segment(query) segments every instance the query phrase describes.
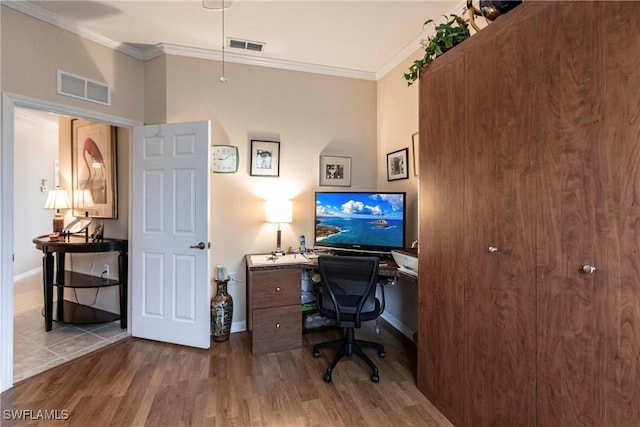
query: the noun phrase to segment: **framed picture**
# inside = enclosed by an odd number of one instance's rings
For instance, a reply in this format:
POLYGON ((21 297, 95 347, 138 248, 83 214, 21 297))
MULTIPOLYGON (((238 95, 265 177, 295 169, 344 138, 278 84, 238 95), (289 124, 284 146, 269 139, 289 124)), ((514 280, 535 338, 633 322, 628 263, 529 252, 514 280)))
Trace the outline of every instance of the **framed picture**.
POLYGON ((279 172, 280 146, 280 142, 274 141, 251 140, 250 176, 279 177, 279 172))
POLYGON ((418 176, 419 166, 419 134, 420 133, 416 132, 412 134, 412 146, 413 164, 414 176, 418 176))
POLYGON ((387 154, 387 177, 389 181, 404 179, 408 179, 408 147, 400 150, 393 152, 387 154))
POLYGON ((74 216, 88 216, 94 218, 103 218, 116 219, 118 214, 117 203, 117 171, 115 127, 105 124, 76 119, 72 123, 72 145, 71 149, 72 165, 72 203, 74 216))
POLYGON ((320 156, 320 171, 319 182, 320 186, 340 186, 351 187, 351 157, 320 156))

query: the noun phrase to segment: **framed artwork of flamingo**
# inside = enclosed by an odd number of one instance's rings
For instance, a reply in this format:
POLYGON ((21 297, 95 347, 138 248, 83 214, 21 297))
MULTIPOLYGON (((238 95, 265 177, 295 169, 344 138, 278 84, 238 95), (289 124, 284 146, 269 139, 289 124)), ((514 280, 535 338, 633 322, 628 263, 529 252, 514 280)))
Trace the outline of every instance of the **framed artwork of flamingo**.
POLYGON ((117 218, 117 191, 116 128, 107 124, 91 122, 85 120, 75 119, 72 123, 72 180, 73 212, 74 216, 86 216, 94 218, 106 218, 113 219, 117 218))

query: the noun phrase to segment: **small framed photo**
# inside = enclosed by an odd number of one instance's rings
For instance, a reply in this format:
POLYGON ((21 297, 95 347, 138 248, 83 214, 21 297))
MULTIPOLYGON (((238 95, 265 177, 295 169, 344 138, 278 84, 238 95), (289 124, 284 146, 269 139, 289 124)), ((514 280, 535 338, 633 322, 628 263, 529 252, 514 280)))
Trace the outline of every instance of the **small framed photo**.
POLYGON ((398 180, 403 179, 408 179, 408 147, 400 150, 393 152, 387 154, 387 177, 388 181, 398 180))
POLYGON ((419 134, 420 133, 416 132, 412 134, 413 168, 414 172, 414 176, 418 176, 419 166, 419 134))
POLYGON ((319 182, 320 186, 338 186, 351 187, 351 157, 320 156, 320 171, 319 182))
POLYGON ((251 140, 250 176, 279 177, 280 144, 280 142, 276 141, 251 140))

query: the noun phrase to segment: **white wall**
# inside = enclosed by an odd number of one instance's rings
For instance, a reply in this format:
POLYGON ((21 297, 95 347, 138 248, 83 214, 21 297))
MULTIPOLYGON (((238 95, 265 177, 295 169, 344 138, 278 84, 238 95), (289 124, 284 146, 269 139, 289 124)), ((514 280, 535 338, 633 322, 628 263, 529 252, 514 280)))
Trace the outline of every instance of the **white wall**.
POLYGON ((15 113, 14 132, 14 164, 22 166, 14 169, 14 266, 13 275, 19 277, 34 271, 41 271, 42 265, 42 254, 35 247, 31 240, 36 236, 50 233, 52 229, 52 218, 56 212, 43 209, 48 192, 41 192, 41 180, 46 178, 48 189, 55 187, 54 162, 58 160, 58 129, 56 116, 33 110, 18 108, 15 113))

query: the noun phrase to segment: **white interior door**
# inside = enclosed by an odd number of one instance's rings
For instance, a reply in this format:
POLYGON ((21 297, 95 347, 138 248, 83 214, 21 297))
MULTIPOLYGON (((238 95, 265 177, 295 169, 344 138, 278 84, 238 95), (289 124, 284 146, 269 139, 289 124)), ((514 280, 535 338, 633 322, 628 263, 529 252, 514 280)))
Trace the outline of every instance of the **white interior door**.
POLYGON ((132 236, 130 257, 132 306, 131 323, 132 336, 209 349, 210 344, 209 229, 209 121, 135 127, 133 135, 132 166, 132 236))

